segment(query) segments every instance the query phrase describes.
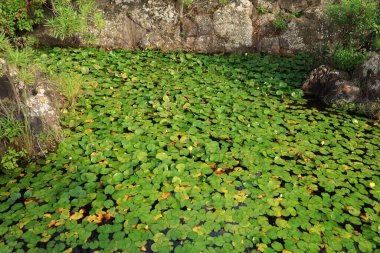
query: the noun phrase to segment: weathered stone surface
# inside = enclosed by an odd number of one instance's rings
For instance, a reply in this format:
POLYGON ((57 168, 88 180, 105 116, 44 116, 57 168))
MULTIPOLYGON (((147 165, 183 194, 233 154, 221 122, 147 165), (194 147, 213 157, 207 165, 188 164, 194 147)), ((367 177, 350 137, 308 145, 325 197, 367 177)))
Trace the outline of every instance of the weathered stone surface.
POLYGON ((267 13, 269 14, 259 15, 254 22, 254 38, 259 40, 263 37, 270 37, 277 36, 278 32, 275 28, 272 22, 276 19, 276 15, 271 13, 267 13))
POLYGON ((302 11, 307 8, 311 6, 316 6, 321 4, 321 0, 280 0, 279 3, 280 7, 285 10, 289 12, 293 12, 302 11))
POLYGON ((380 74, 379 72, 380 66, 380 55, 375 52, 370 52, 372 53, 369 53, 367 61, 359 67, 354 72, 354 76, 360 79, 366 79, 368 78, 368 74, 370 73, 374 76, 376 76, 380 74))
POLYGON ((238 0, 220 8, 214 13, 213 20, 214 29, 217 35, 224 39, 226 42, 225 47, 227 51, 232 51, 236 49, 247 47, 251 47, 253 43, 253 28, 251 16, 252 14, 253 6, 251 2, 247 0, 238 0))
MULTIPOLYGON (((329 45, 339 37, 339 29, 331 29, 327 24, 323 9, 326 0, 232 0, 227 4, 221 4, 216 0, 207 1, 201 6, 197 0, 198 6, 194 5, 182 11, 180 1, 170 0, 96 0, 105 15, 106 26, 103 31, 97 32, 94 28, 93 33, 97 35, 96 45, 108 48, 156 48, 166 50, 175 50, 179 49, 203 52, 246 52, 259 51, 277 54, 278 48, 277 38, 279 36, 280 54, 290 55, 300 51, 321 51, 323 45, 329 45), (280 15, 285 15, 289 23, 285 31, 274 28, 273 22, 280 15), (290 18, 289 12, 300 11, 301 18, 290 18), (256 10, 260 6, 266 6, 268 12, 259 14, 256 10)), ((84 44, 79 38, 72 38, 61 41, 48 36, 44 27, 35 33, 41 40, 42 44, 57 45, 79 46, 84 44)))
MULTIPOLYGON (((274 0, 254 0, 253 3, 256 8, 263 8, 268 11, 268 13, 278 14, 280 11, 280 7, 278 3, 278 1, 274 0)), ((264 12, 263 14, 265 14, 264 12)))
POLYGON ((213 26, 213 20, 212 15, 204 14, 200 14, 202 15, 198 15, 195 17, 195 21, 198 27, 197 32, 199 36, 205 35, 209 35, 213 34, 214 31, 213 26))
POLYGON ((304 42, 304 38, 301 36, 299 28, 298 22, 292 21, 288 23, 288 27, 286 31, 281 35, 280 39, 280 43, 282 48, 290 51, 298 51, 305 50, 306 46, 304 42))
POLYGON ((105 22, 105 28, 99 32, 94 29, 93 31, 97 36, 97 45, 104 47, 111 48, 136 48, 139 44, 140 40, 146 35, 147 31, 143 28, 130 19, 125 13, 121 12, 122 13, 115 13, 112 15, 106 15, 105 22))
POLYGON ((280 53, 280 41, 278 37, 269 37, 267 38, 262 38, 259 43, 258 46, 257 50, 261 52, 273 55, 279 55, 280 53))
POLYGON ((157 30, 157 31, 169 33, 175 29, 174 27, 178 24, 179 15, 175 7, 174 2, 158 1, 152 0, 148 0, 144 5, 138 8, 131 10, 130 16, 132 20, 137 23, 143 28, 149 31, 157 30))
POLYGON ((190 37, 197 36, 198 32, 198 28, 196 23, 187 18, 184 18, 182 22, 182 32, 184 37, 190 37))

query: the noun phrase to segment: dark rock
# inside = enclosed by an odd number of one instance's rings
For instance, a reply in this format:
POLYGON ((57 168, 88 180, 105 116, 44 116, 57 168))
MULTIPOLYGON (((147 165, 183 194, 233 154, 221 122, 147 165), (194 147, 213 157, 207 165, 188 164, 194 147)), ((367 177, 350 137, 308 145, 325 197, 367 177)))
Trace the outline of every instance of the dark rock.
POLYGON ((340 106, 351 104, 354 105, 355 111, 361 114, 364 114, 370 117, 380 120, 380 78, 369 68, 364 78, 360 79, 352 78, 347 73, 322 65, 312 71, 308 78, 302 86, 302 89, 306 95, 310 95, 318 98, 328 105, 334 104, 340 106))
POLYGON ((4 77, 0 77, 0 99, 3 98, 12 97, 12 90, 11 85, 8 79, 4 77))
POLYGON ((307 81, 302 85, 302 89, 305 94, 310 95, 317 97, 321 99, 327 104, 332 104, 337 102, 341 102, 348 103, 353 102, 358 99, 359 93, 359 87, 352 85, 349 80, 349 76, 347 73, 322 65, 311 72, 307 81))

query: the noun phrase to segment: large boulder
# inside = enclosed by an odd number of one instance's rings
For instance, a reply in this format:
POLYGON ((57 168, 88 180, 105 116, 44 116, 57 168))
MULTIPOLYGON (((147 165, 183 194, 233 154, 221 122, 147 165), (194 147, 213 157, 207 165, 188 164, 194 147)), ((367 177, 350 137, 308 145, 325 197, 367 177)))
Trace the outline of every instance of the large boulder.
POLYGON ((380 120, 380 80, 378 75, 375 75, 371 69, 367 70, 366 77, 360 79, 354 78, 350 78, 349 74, 323 65, 311 71, 308 79, 302 84, 302 89, 306 95, 310 95, 321 99, 325 104, 329 105, 333 104, 339 106, 352 105, 355 111, 373 118, 380 120))
POLYGON ((252 15, 253 7, 252 3, 248 0, 238 0, 227 5, 223 6, 216 11, 213 16, 213 23, 214 29, 217 35, 226 41, 225 45, 226 51, 233 51, 239 49, 250 48, 253 44, 253 34, 252 15))

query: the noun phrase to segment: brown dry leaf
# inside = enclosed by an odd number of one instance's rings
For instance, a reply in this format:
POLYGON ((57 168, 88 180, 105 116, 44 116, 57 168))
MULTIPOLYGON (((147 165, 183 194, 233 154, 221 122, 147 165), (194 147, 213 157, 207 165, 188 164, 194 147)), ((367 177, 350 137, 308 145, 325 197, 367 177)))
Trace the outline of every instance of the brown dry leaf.
POLYGON ((127 194, 126 196, 125 194, 125 199, 128 200, 128 199, 133 197, 135 196, 131 194, 127 194))
POLYGON ((126 73, 122 73, 121 76, 124 80, 125 79, 127 78, 127 74, 126 73))
POLYGON ((60 212, 65 212, 67 210, 64 208, 59 208, 61 209, 57 209, 56 212, 62 213, 60 212))
POLYGON ((55 226, 56 222, 56 220, 51 220, 48 225, 48 227, 51 227, 55 226))
POLYGON ((223 169, 222 168, 218 168, 218 169, 214 171, 214 173, 219 175, 224 173, 223 169))
POLYGON ((171 196, 171 192, 164 193, 164 191, 161 196, 161 197, 158 198, 159 201, 166 199, 170 196, 171 196))
POLYGON ((211 169, 215 169, 216 167, 216 163, 212 164, 210 164, 207 166, 211 169))
POLYGON ((29 198, 24 201, 24 204, 27 205, 37 200, 36 199, 35 197, 31 197, 33 198, 29 198))

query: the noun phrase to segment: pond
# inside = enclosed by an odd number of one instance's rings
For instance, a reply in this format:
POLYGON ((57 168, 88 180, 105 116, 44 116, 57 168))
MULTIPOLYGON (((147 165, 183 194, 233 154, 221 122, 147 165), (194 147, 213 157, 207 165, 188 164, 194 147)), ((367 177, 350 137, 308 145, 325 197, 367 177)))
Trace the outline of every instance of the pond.
POLYGON ((41 52, 38 57, 49 65, 50 71, 75 71, 89 78, 75 106, 65 111, 63 121, 66 137, 56 152, 22 170, 10 175, 2 175, 0 182, 0 252, 268 252, 374 252, 380 243, 380 179, 379 124, 366 119, 330 109, 322 110, 307 103, 299 88, 310 69, 310 61, 304 54, 293 57, 273 57, 258 55, 202 55, 179 52, 135 51, 54 48, 41 52))

